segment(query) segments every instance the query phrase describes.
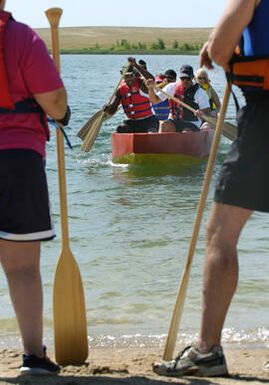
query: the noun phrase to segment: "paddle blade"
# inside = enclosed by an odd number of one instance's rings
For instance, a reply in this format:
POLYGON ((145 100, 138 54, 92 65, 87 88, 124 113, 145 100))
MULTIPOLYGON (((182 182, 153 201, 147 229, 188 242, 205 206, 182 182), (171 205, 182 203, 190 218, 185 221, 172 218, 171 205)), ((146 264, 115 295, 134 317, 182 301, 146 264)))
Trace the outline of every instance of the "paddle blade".
POLYGON ((103 112, 103 110, 100 110, 93 115, 89 119, 83 127, 79 130, 77 134, 79 138, 83 140, 84 141, 88 133, 93 125, 103 112))
POLYGON ((190 272, 190 264, 185 269, 181 281, 179 288, 176 302, 171 320, 165 348, 163 356, 163 361, 170 361, 172 358, 176 343, 177 336, 183 310, 186 296, 190 272))
POLYGON ((92 130, 97 121, 99 121, 99 120, 102 115, 102 120, 104 121, 112 117, 115 114, 108 114, 103 111, 104 110, 99 110, 101 111, 96 112, 86 123, 79 131, 78 134, 77 132, 78 137, 84 141, 89 132, 92 130))
POLYGON ((55 357, 57 362, 61 365, 69 365, 67 364, 78 365, 84 363, 88 356, 88 350, 87 327, 85 303, 82 282, 78 266, 69 248, 62 250, 57 266, 54 279, 54 294, 53 292, 55 347, 55 357))
POLYGON ((236 139, 237 135, 237 127, 234 125, 228 122, 224 122, 222 130, 222 133, 224 136, 232 141, 236 139))
MULTIPOLYGON (((236 139, 237 135, 237 127, 231 123, 224 121, 222 127, 222 132, 221 130, 222 135, 232 141, 236 139)), ((210 117, 206 115, 203 115, 203 118, 207 121, 215 128, 215 127, 217 124, 218 118, 216 117, 210 117)))
POLYGON ((103 123, 106 119, 107 114, 103 112, 102 113, 95 121, 91 126, 90 130, 89 130, 83 143, 82 144, 81 149, 86 152, 89 152, 92 147, 99 132, 101 128, 103 123))

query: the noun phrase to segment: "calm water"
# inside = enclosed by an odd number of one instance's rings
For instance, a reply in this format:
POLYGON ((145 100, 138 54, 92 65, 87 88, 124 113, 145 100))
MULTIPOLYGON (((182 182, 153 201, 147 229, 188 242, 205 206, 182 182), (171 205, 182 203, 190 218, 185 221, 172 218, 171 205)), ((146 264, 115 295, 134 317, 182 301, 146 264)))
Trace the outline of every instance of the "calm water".
MULTIPOLYGON (((126 61, 126 56, 85 56, 62 56, 62 74, 69 93, 69 101, 73 115, 68 133, 74 148, 73 152, 66 148, 66 158, 71 249, 79 264, 84 283, 87 308, 88 328, 91 344, 106 345, 135 345, 163 343, 170 321, 179 282, 185 263, 205 168, 204 164, 185 171, 174 169, 169 170, 115 165, 111 162, 111 133, 123 117, 121 112, 104 124, 91 152, 87 154, 80 152, 80 141, 75 134, 92 114, 107 101, 119 79, 119 70, 126 61)), ((268 253, 268 216, 255 213, 242 234, 239 246, 240 262, 240 280, 238 289, 225 324, 224 337, 225 342, 254 342, 258 344, 269 344, 268 297, 269 292, 268 281, 269 268, 268 253)), ((47 148, 47 171, 51 196, 53 215, 58 236, 56 240, 43 245, 42 269, 45 301, 45 337, 48 344, 52 343, 52 285, 54 272, 60 250, 61 238, 59 225, 58 182, 55 133, 47 148)), ((180 331, 179 339, 189 341, 198 331, 201 297, 201 278, 204 250, 204 220, 194 259, 180 331)), ((1 271, 0 280, 0 327, 2 335, 2 344, 19 345, 17 328, 7 289, 5 278, 1 271)), ((143 56, 154 75, 169 68, 178 69, 180 65, 188 63, 197 68, 198 57, 174 56, 143 56)), ((223 138, 214 174, 204 218, 207 217, 213 193, 213 187, 221 163, 229 145, 227 140, 223 138)), ((216 69, 209 74, 219 95, 223 95, 225 81, 221 69, 216 69)), ((234 105, 231 100, 226 119, 233 121, 235 113, 234 105)))

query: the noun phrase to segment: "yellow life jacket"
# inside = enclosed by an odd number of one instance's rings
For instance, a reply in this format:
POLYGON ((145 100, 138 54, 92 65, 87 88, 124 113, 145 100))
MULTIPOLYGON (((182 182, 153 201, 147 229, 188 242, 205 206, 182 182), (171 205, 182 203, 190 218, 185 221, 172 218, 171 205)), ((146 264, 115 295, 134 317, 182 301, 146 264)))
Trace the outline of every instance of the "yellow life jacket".
POLYGON ((212 97, 211 88, 210 84, 206 83, 202 84, 200 84, 202 89, 207 93, 209 99, 210 107, 212 111, 216 110, 217 108, 216 104, 213 102, 212 97))

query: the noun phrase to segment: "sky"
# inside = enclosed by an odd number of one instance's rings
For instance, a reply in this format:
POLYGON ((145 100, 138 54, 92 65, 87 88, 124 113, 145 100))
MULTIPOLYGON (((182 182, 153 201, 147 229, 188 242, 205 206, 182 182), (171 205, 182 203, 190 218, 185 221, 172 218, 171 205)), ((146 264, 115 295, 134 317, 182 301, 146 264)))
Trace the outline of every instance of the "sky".
POLYGON ((214 27, 226 4, 226 0, 170 0, 166 1, 162 0, 135 0, 131 1, 121 0, 17 0, 6 0, 6 7, 5 9, 13 13, 14 18, 29 25, 34 28, 48 28, 48 23, 44 11, 52 7, 59 7, 63 9, 63 14, 61 19, 60 26, 64 27, 73 26, 128 26, 151 27, 176 27, 180 28, 193 27, 214 27))

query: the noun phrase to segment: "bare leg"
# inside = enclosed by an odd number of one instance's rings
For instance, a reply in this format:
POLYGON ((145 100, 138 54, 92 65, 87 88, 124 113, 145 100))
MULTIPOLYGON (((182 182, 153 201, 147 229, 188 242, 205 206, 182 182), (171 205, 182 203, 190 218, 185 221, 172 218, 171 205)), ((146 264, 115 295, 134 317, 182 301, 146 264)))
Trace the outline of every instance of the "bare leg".
POLYGON ((214 128, 211 126, 213 125, 211 125, 207 122, 205 122, 201 125, 200 130, 206 130, 214 128))
POLYGON ((176 132, 176 127, 174 123, 171 121, 168 120, 160 122, 160 125, 159 132, 176 132))
POLYGON ((40 272, 40 242, 13 242, 0 240, 0 254, 1 262, 7 278, 11 297, 21 333, 25 352, 27 354, 34 354, 41 357, 43 356, 42 337, 43 324, 42 320, 43 304, 42 286, 40 272))
POLYGON ((202 352, 208 352, 212 346, 221 344, 221 333, 229 306, 237 285, 238 275, 238 266, 236 246, 242 229, 252 213, 252 211, 245 209, 233 206, 214 203, 207 225, 207 240, 204 275, 203 305, 201 330, 198 342, 198 349, 202 352))

